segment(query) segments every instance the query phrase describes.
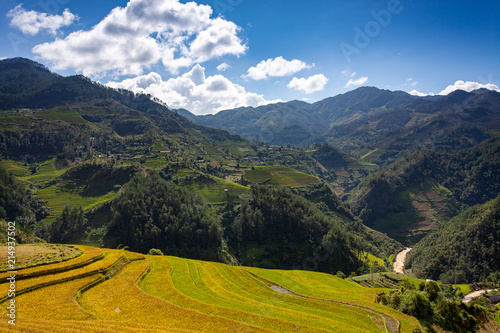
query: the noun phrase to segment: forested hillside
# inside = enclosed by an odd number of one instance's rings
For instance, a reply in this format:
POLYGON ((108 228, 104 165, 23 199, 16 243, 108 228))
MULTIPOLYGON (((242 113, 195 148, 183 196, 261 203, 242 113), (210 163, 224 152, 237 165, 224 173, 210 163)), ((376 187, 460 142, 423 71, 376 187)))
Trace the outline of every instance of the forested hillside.
POLYGON ((187 142, 235 140, 242 141, 241 137, 195 124, 167 108, 163 103, 144 94, 135 94, 129 91, 111 89, 82 76, 63 77, 50 72, 42 65, 27 59, 17 58, 0 61, 0 109, 7 110, 0 119, 0 154, 7 157, 19 159, 25 156, 49 157, 58 154, 63 154, 66 158, 91 157, 93 153, 128 153, 131 145, 144 146, 153 144, 155 140, 165 136, 169 137, 182 136, 187 142), (31 78, 30 84, 23 83, 27 77, 31 78), (133 137, 132 141, 123 139, 127 137, 133 137))
POLYGON ((362 250, 355 238, 344 230, 338 218, 328 217, 305 199, 292 193, 287 189, 277 191, 263 187, 251 187, 251 198, 241 204, 238 214, 232 226, 233 242, 242 260, 242 264, 251 266, 259 263, 265 267, 292 268, 312 269, 335 273, 339 270, 349 272, 358 268, 362 264, 357 256, 362 250))
POLYGON ((354 213, 360 217, 366 225, 387 233, 396 239, 414 244, 423 235, 436 227, 440 223, 448 220, 455 215, 462 209, 471 205, 479 204, 496 197, 500 191, 500 146, 498 140, 490 140, 478 146, 449 153, 443 152, 438 152, 428 149, 417 152, 386 168, 370 176, 354 190, 349 200, 349 204, 354 213))
POLYGON ((484 204, 471 207, 450 221, 441 225, 437 231, 422 239, 410 252, 408 260, 408 266, 418 276, 449 282, 462 282, 486 281, 494 273, 500 271, 500 262, 497 260, 500 256, 500 196, 484 204))
POLYGON ((17 181, 14 175, 10 173, 0 164, 0 219, 5 219, 9 221, 18 221, 21 227, 32 228, 35 226, 36 221, 41 219, 47 215, 48 211, 44 204, 40 199, 33 195, 31 191, 17 181))
POLYGON ((173 255, 184 257, 216 261, 223 261, 221 244, 222 240, 222 230, 219 218, 214 213, 206 204, 200 196, 184 188, 162 179, 156 172, 148 176, 138 176, 128 183, 126 188, 111 204, 112 221, 105 238, 105 242, 108 246, 115 247, 120 244, 126 244, 132 250, 145 253, 154 248, 173 255))

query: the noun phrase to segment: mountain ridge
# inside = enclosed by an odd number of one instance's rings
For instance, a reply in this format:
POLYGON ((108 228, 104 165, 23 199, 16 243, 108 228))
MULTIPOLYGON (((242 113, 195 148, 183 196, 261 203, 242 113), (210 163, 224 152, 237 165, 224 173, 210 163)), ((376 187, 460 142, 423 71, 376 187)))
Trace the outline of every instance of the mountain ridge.
POLYGON ((437 96, 433 98, 423 98, 411 95, 405 92, 384 90, 373 87, 361 87, 354 90, 310 104, 305 102, 297 101, 283 102, 255 107, 244 107, 221 111, 213 115, 197 116, 186 110, 179 111, 193 122, 238 134, 250 140, 258 140, 282 146, 291 145, 306 147, 317 142, 330 142, 340 148, 347 148, 342 142, 347 133, 362 132, 358 134, 367 138, 382 136, 395 131, 423 124, 436 114, 457 112, 467 109, 481 106, 500 110, 498 99, 499 93, 485 89, 468 92, 457 90, 445 96, 437 96), (382 120, 380 128, 374 127, 382 120), (399 123, 393 121, 398 119, 399 123))

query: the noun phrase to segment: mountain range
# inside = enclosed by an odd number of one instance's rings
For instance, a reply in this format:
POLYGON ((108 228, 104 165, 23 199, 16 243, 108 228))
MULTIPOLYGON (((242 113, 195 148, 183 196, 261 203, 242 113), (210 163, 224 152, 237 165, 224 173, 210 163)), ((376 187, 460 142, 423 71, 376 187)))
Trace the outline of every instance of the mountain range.
MULTIPOLYGON (((394 92, 373 87, 362 87, 355 90, 311 104, 295 101, 267 105, 254 108, 246 107, 223 111, 213 115, 196 116, 185 110, 178 110, 179 113, 196 123, 216 128, 223 129, 251 140, 260 140, 270 144, 299 146, 306 147, 316 142, 328 142, 345 151, 354 151, 369 148, 383 150, 386 154, 399 156, 398 151, 416 146, 435 145, 444 150, 465 147, 481 142, 491 136, 487 132, 499 128, 500 93, 484 89, 469 92, 455 91, 446 96, 417 97, 401 91, 394 92), (454 142, 453 137, 465 137, 468 142, 454 142)), ((385 160, 375 159, 378 164, 388 164, 385 160)))

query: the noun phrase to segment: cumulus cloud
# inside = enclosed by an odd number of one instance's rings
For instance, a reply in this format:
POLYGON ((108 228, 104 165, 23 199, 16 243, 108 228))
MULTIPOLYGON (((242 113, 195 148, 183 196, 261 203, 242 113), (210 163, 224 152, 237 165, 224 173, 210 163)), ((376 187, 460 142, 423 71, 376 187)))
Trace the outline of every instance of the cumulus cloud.
POLYGON ((14 27, 26 34, 33 35, 37 35, 40 31, 45 30, 49 31, 52 35, 56 35, 60 28, 71 25, 76 20, 78 20, 78 16, 71 13, 69 9, 65 9, 62 15, 50 15, 46 13, 40 13, 32 10, 28 11, 23 8, 21 3, 6 14, 11 19, 10 26, 14 27))
POLYGON ((213 20, 208 28, 200 32, 190 46, 189 54, 196 62, 201 62, 227 54, 238 55, 244 54, 246 50, 246 45, 242 45, 241 40, 237 37, 237 33, 240 29, 237 25, 232 22, 227 21, 221 18, 217 18, 213 20))
POLYGON ((449 85, 449 86, 439 93, 439 95, 447 95, 452 92, 458 90, 463 90, 469 92, 479 89, 484 88, 491 90, 496 90, 494 91, 500 92, 500 88, 496 85, 491 83, 485 84, 484 84, 477 82, 466 81, 458 80, 453 85, 449 85))
POLYGON ((160 75, 154 72, 119 82, 110 82, 106 84, 111 87, 127 89, 136 92, 141 92, 146 93, 158 98, 167 103, 170 108, 185 108, 197 115, 214 113, 226 109, 230 109, 243 106, 257 106, 267 104, 276 101, 268 101, 261 95, 245 91, 244 87, 234 83, 221 75, 205 77, 205 68, 197 63, 190 71, 178 77, 163 81, 160 75))
POLYGON ((231 66, 224 62, 225 63, 221 63, 218 67, 217 65, 217 69, 219 72, 224 71, 230 68, 231 66))
MULTIPOLYGON (((496 91, 500 93, 500 88, 496 84, 490 83, 484 84, 477 82, 457 80, 454 84, 447 87, 436 95, 440 95, 444 96, 449 94, 457 90, 461 90, 469 92, 482 88, 496 91)), ((431 93, 423 93, 417 90, 413 90, 407 93, 412 95, 421 97, 426 96, 434 96, 437 94, 431 93)))
POLYGON ((141 75, 144 69, 161 61, 165 68, 172 73, 177 74, 180 68, 191 66, 195 63, 202 62, 225 55, 239 56, 246 52, 247 47, 237 35, 240 29, 237 25, 220 17, 212 18, 212 8, 207 5, 201 5, 194 2, 182 3, 177 0, 130 0, 126 7, 116 7, 100 22, 90 30, 73 32, 65 38, 35 46, 32 51, 52 63, 55 69, 73 69, 89 76, 118 75, 141 75))
POLYGON ((421 92, 417 90, 413 90, 407 93, 414 96, 422 97, 427 96, 433 96, 434 94, 430 93, 432 94, 426 94, 421 92))
POLYGON ((311 94, 311 93, 323 90, 328 81, 328 79, 325 75, 321 74, 317 74, 308 78, 300 78, 294 77, 287 86, 289 88, 305 92, 307 94, 311 94))
POLYGON ((265 79, 269 77, 280 77, 285 76, 292 75, 304 69, 310 68, 313 66, 306 63, 296 59, 289 61, 280 56, 274 59, 269 59, 261 61, 257 66, 252 67, 248 69, 248 73, 242 77, 246 78, 250 78, 254 80, 260 80, 265 79))
POLYGON ((353 87, 356 86, 360 86, 364 84, 368 81, 368 77, 361 77, 361 78, 354 80, 356 79, 351 78, 347 83, 345 86, 345 88, 353 87))

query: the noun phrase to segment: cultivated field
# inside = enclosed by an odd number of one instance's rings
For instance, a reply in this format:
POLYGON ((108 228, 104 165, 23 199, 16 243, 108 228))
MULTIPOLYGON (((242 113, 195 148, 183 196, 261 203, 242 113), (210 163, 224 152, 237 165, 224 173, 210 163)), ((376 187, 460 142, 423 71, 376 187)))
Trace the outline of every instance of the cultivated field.
POLYGON ((310 184, 319 183, 319 179, 311 175, 296 171, 296 170, 283 166, 258 166, 251 170, 245 170, 244 177, 247 181, 254 183, 262 183, 275 186, 275 187, 279 188, 287 186, 296 187, 305 186, 310 184))
MULTIPOLYGON (((30 244, 28 245, 18 245, 16 248, 16 267, 17 269, 49 263, 71 259, 78 256, 82 253, 78 248, 51 244, 44 244, 38 245, 30 244)), ((0 272, 8 270, 8 263, 7 259, 8 255, 8 246, 0 246, 0 272)))
MULTIPOLYGON (((147 256, 123 250, 98 249, 86 246, 77 246, 83 253, 72 259, 18 270, 19 279, 16 283, 16 331, 8 322, 9 318, 5 315, 0 322, 0 331, 12 332, 299 332, 410 332, 419 325, 417 320, 373 302, 378 289, 368 288, 327 274, 299 271, 285 271, 229 266, 224 264, 185 259, 167 256, 147 256)), ((0 285, 1 307, 6 311, 9 303, 7 282, 0 285)))

